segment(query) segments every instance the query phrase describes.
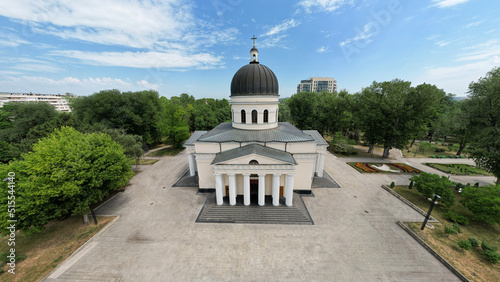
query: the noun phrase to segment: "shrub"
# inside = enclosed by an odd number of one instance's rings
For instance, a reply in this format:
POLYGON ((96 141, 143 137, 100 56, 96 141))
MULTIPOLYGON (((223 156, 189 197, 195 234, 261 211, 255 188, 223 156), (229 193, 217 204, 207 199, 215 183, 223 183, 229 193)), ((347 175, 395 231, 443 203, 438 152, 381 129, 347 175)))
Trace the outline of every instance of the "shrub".
POLYGON ((434 148, 434 151, 437 152, 445 152, 445 149, 443 148, 434 148))
POLYGON ((464 226, 469 224, 469 220, 467 217, 453 211, 453 210, 449 210, 445 213, 445 217, 454 223, 457 223, 464 226))
POLYGON ((336 132, 331 143, 332 148, 335 153, 339 153, 345 155, 356 155, 357 153, 352 145, 355 144, 355 141, 343 136, 341 132, 336 132))
POLYGON ((390 188, 394 188, 395 186, 395 182, 393 181, 392 183, 391 181, 390 188))
MULTIPOLYGON (((3 253, 1 254, 0 255, 0 261, 4 263, 5 264, 10 262, 10 258, 6 257, 10 255, 10 253, 3 253)), ((26 259, 26 255, 25 254, 21 254, 19 255, 15 255, 15 259, 16 263, 26 259)))
POLYGON ((479 241, 477 239, 473 238, 468 238, 469 242, 470 242, 472 247, 479 247, 479 241))
POLYGON ((498 263, 499 260, 500 262, 500 254, 496 252, 488 250, 489 251, 484 251, 483 254, 487 260, 494 264, 498 263))
POLYGON ((445 204, 447 207, 451 207, 455 201, 455 196, 451 187, 453 186, 453 182, 444 176, 440 177, 436 174, 431 174, 422 172, 419 176, 413 176, 410 180, 415 182, 416 189, 424 196, 427 198, 433 198, 433 194, 437 194, 441 197, 440 202, 445 204))
POLYGON ((475 215, 473 218, 477 220, 481 220, 491 224, 500 223, 500 185, 494 185, 484 186, 480 188, 476 186, 471 186, 467 185, 462 192, 462 196, 463 198, 460 202, 475 215))
POLYGON ((484 251, 489 251, 496 252, 498 249, 498 247, 490 245, 484 241, 482 241, 481 247, 483 250, 484 251))
POLYGON ((462 231, 460 227, 457 223, 453 223, 453 228, 458 232, 456 233, 460 233, 461 235, 462 231))
POLYGON ((412 181, 411 180, 408 188, 411 189, 413 188, 414 182, 412 181))
POLYGON ((457 231, 452 227, 451 227, 444 225, 444 230, 446 234, 448 234, 452 235, 457 234, 457 231))
POLYGON ((472 246, 470 241, 468 240, 462 240, 458 241, 458 246, 463 249, 466 250, 470 250, 471 246, 472 246))
POLYGON ((457 192, 461 189, 463 190, 465 187, 466 186, 460 183, 456 183, 455 188, 455 189, 457 192))

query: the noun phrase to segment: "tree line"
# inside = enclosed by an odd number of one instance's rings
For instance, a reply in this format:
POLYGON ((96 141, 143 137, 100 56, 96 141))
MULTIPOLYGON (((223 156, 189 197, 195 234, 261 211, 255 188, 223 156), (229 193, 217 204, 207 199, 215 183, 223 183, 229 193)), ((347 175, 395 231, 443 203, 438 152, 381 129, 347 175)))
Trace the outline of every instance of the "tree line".
POLYGON ((493 173, 496 177, 500 179, 500 68, 494 68, 478 81, 470 83, 467 98, 462 100, 456 100, 454 95, 448 94, 434 85, 424 83, 413 87, 410 82, 397 79, 391 81, 375 82, 356 93, 351 94, 344 90, 337 93, 324 92, 320 93, 310 92, 297 93, 286 99, 281 100, 279 117, 281 121, 288 121, 303 129, 317 129, 320 133, 334 135, 339 132, 344 136, 359 142, 361 141, 370 146, 369 153, 376 144, 384 148, 383 157, 387 157, 391 148, 404 149, 412 145, 415 140, 428 138, 429 142, 438 138, 455 137, 460 145, 456 155, 461 154, 466 147, 477 164, 493 173))

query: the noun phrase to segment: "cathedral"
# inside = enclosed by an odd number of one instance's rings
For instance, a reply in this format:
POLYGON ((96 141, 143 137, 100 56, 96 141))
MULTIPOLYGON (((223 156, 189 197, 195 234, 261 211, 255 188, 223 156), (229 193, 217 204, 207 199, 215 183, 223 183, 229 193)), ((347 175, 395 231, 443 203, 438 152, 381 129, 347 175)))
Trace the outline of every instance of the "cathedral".
POLYGON ((316 130, 300 130, 288 122, 278 122, 279 100, 278 80, 272 70, 260 63, 254 37, 253 47, 250 51, 250 63, 240 68, 233 77, 231 84, 231 94, 230 98, 232 122, 222 123, 210 131, 195 131, 186 144, 190 176, 198 175, 199 191, 216 191, 216 205, 241 203, 245 205, 256 204, 262 206, 266 204, 266 197, 272 205, 280 205, 280 198, 284 198, 281 202, 291 207, 294 193, 310 194, 314 175, 322 178, 326 151, 328 144, 316 130))

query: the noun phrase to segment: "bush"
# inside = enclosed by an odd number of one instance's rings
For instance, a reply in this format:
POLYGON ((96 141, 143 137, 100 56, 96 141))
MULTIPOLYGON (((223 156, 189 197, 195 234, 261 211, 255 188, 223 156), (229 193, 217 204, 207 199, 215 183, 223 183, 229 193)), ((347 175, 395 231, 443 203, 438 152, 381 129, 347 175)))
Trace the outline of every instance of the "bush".
POLYGON ((453 228, 458 232, 456 233, 460 233, 461 235, 462 231, 460 227, 457 223, 453 223, 453 228))
POLYGON ((395 182, 393 181, 392 183, 391 181, 390 188, 394 188, 395 186, 395 182))
POLYGON ((434 151, 437 152, 445 152, 445 149, 443 148, 434 148, 434 151))
POLYGON ((473 238, 468 238, 469 242, 470 242, 472 247, 479 247, 479 241, 477 239, 473 238))
MULTIPOLYGON (((10 258, 6 257, 10 255, 10 253, 3 253, 1 254, 0 255, 0 261, 4 263, 5 264, 10 262, 10 258)), ((15 259, 16 263, 26 259, 26 255, 25 254, 21 254, 19 255, 15 255, 15 259)))
POLYGON ((460 202, 468 209, 474 214, 474 219, 484 221, 490 224, 500 223, 500 185, 494 185, 484 186, 480 188, 475 185, 471 186, 467 185, 462 192, 462 196, 463 198, 460 202))
POLYGON ((352 145, 355 144, 355 141, 343 136, 341 132, 336 132, 334 137, 331 143, 332 148, 335 153, 339 153, 345 155, 356 155, 357 153, 352 145))
POLYGON ((500 262, 500 254, 496 252, 488 250, 489 251, 484 251, 483 254, 488 261, 494 264, 498 263, 499 260, 500 262))
POLYGON ((445 213, 445 217, 454 223, 457 223, 464 226, 469 224, 469 220, 467 217, 453 211, 453 210, 449 210, 445 213))
POLYGON ((455 201, 455 196, 451 187, 453 186, 453 182, 444 176, 440 177, 436 174, 431 174, 422 172, 420 175, 411 177, 409 181, 414 181, 417 189, 420 193, 427 198, 433 198, 433 194, 437 194, 441 197, 440 202, 445 204, 447 207, 451 207, 455 201))
POLYGON ((413 188, 414 182, 412 181, 411 180, 408 188, 411 189, 413 188))
POLYGON ((451 227, 444 225, 444 230, 446 234, 454 235, 458 233, 457 232, 453 227, 451 227))
POLYGON ((490 245, 484 241, 482 241, 481 247, 483 250, 484 251, 489 251, 496 252, 498 249, 498 247, 490 245))
POLYGON ((470 250, 471 246, 472 246, 470 241, 468 240, 462 240, 458 241, 458 246, 463 249, 466 250, 470 250))

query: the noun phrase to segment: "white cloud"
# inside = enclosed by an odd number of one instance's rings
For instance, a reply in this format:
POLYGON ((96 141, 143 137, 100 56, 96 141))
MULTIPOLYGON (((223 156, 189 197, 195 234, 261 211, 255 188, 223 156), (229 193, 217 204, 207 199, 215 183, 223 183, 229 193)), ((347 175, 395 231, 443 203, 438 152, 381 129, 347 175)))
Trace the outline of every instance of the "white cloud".
POLYGON ((445 41, 441 40, 434 43, 434 44, 438 46, 439 47, 443 47, 450 44, 450 42, 445 41))
POLYGON ((440 8, 445 8, 455 6, 462 3, 468 2, 470 0, 433 0, 434 4, 434 6, 436 6, 440 8))
POLYGON ((157 85, 153 84, 146 80, 140 80, 134 83, 128 80, 124 80, 116 78, 104 77, 89 77, 85 78, 67 77, 57 79, 40 76, 22 76, 18 77, 7 77, 0 82, 6 91, 21 92, 52 93, 54 94, 70 92, 80 95, 88 95, 104 89, 118 89, 122 91, 134 91, 146 89, 156 89, 157 85))
POLYGON ((321 46, 320 48, 315 51, 319 53, 323 53, 327 51, 328 51, 329 47, 327 46, 321 46))
POLYGON ((262 43, 259 44, 259 48, 261 46, 265 48, 272 47, 281 47, 287 49, 287 47, 283 45, 282 40, 288 36, 284 34, 273 37, 269 37, 262 40, 262 43))
POLYGON ((500 43, 495 40, 491 40, 491 41, 466 48, 464 53, 460 55, 456 60, 458 63, 453 66, 448 66, 432 67, 428 68, 423 76, 419 80, 422 82, 426 82, 436 84, 439 88, 443 88, 447 91, 461 96, 465 95, 468 88, 469 83, 477 80, 493 68, 500 65, 500 43))
POLYGON ((302 0, 297 4, 300 6, 307 12, 309 13, 314 11, 327 12, 332 12, 336 10, 342 6, 347 4, 351 4, 352 5, 354 1, 352 0, 302 0))
POLYGON ((294 19, 289 19, 291 20, 285 20, 281 23, 270 28, 269 29, 266 33, 265 33, 260 36, 269 36, 277 34, 285 31, 289 29, 297 26, 300 25, 300 22, 299 22, 294 19))
POLYGON ((372 41, 372 37, 376 35, 379 31, 380 30, 374 26, 378 23, 372 22, 368 22, 370 23, 365 24, 362 30, 358 30, 358 34, 355 37, 349 38, 339 43, 339 46, 343 46, 358 42, 359 41, 364 41, 363 44, 367 44, 371 42, 372 41))
POLYGON ((0 33, 0 46, 11 47, 18 47, 19 45, 26 44, 30 44, 30 42, 18 37, 17 35, 11 34, 0 33))
POLYGON ((466 28, 476 27, 478 26, 484 22, 486 21, 484 20, 480 21, 478 21, 470 23, 469 24, 464 27, 466 28))
POLYGON ((152 51, 148 52, 87 52, 75 50, 65 50, 61 51, 52 51, 50 54, 57 56, 69 57, 83 61, 85 63, 93 65, 116 66, 138 68, 199 68, 214 67, 221 64, 221 57, 216 57, 208 53, 188 54, 178 50, 170 50, 163 52, 152 51))

